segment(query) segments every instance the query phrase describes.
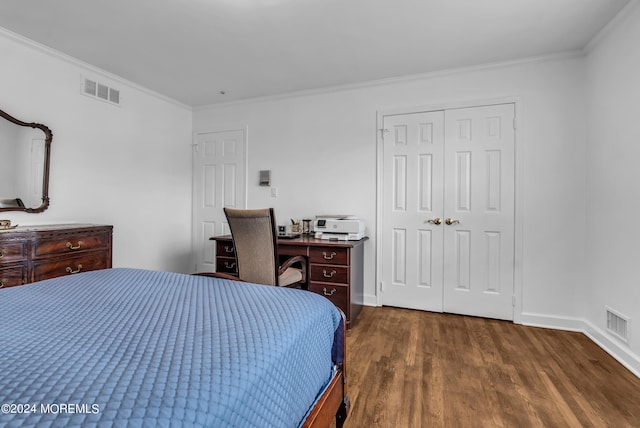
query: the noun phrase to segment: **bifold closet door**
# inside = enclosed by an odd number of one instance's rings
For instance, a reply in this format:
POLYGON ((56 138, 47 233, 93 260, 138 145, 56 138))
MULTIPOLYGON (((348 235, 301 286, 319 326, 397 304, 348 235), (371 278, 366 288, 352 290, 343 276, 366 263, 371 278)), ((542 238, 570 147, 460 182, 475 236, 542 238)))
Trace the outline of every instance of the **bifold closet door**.
POLYGON ((515 153, 514 104, 504 104, 480 107, 446 110, 445 115, 444 218, 444 287, 443 312, 513 320, 514 259, 515 153))
POLYGON ((442 312, 443 295, 443 213, 444 111, 436 111, 388 116, 384 116, 383 205, 383 254, 381 258, 383 277, 383 305, 442 312))
POLYGON ((384 116, 382 240, 382 301, 384 305, 507 319, 513 319, 514 205, 515 157, 514 104, 488 106, 384 116))

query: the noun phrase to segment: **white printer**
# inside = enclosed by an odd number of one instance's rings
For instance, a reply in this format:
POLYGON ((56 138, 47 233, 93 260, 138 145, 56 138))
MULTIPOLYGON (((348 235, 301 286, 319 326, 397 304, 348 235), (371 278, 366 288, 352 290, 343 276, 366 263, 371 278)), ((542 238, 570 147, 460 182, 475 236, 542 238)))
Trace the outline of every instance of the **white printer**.
POLYGON ((365 226, 363 222, 354 216, 348 215, 317 215, 314 224, 315 237, 319 239, 338 240, 359 240, 365 237, 365 226))

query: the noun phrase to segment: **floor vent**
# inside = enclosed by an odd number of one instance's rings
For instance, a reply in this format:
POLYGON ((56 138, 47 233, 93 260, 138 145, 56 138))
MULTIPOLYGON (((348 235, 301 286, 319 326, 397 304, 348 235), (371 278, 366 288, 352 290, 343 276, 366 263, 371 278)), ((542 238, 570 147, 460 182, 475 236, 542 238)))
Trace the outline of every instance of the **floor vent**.
POLYGON ((83 77, 82 86, 82 94, 93 97, 113 104, 120 105, 120 91, 102 83, 100 83, 95 80, 85 77, 83 77))
POLYGON ((608 331, 626 343, 628 339, 628 324, 629 318, 619 313, 608 307, 607 308, 607 327, 608 331))

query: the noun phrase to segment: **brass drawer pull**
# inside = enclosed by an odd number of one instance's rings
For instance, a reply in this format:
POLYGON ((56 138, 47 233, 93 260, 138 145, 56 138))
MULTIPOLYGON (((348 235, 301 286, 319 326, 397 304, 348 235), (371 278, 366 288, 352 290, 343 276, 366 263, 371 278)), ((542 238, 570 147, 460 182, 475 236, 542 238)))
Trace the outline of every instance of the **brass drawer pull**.
POLYGON ((227 262, 226 260, 224 264, 226 268, 231 269, 235 268, 236 264, 236 262, 229 263, 228 260, 227 262))
POLYGON ((67 242, 66 245, 66 247, 72 250, 75 250, 80 249, 83 243, 82 241, 78 241, 78 245, 76 246, 72 246, 74 245, 70 242, 67 242))
POLYGON ((7 250, 3 248, 1 249, 0 250, 0 258, 4 257, 7 253, 7 250))
POLYGON ((74 271, 71 267, 66 267, 66 272, 70 274, 75 274, 80 272, 82 268, 82 264, 78 264, 77 266, 77 270, 74 271))
POLYGON ((328 256, 326 251, 323 251, 322 254, 323 254, 323 258, 327 260, 332 260, 336 255, 336 253, 334 252, 330 252, 332 253, 328 256))
POLYGON ((226 253, 232 253, 234 252, 234 248, 233 246, 229 247, 230 246, 225 246, 224 248, 226 253))
POLYGON ((2 288, 7 284, 9 280, 5 278, 4 277, 1 281, 0 279, 0 288, 2 288))
POLYGON ((327 274, 327 273, 326 269, 323 269, 323 276, 326 278, 331 278, 337 273, 336 270, 332 270, 330 274, 327 274))
POLYGON ((332 296, 337 290, 336 288, 332 289, 330 293, 329 292, 328 293, 326 288, 323 288, 323 294, 326 296, 332 296))

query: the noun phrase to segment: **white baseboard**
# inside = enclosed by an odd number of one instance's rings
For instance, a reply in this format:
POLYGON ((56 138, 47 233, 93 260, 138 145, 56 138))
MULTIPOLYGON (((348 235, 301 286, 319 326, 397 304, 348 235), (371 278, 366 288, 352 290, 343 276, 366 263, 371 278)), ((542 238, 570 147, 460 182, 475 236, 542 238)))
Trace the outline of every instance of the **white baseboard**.
POLYGON ((636 376, 640 378, 640 357, 631 351, 628 346, 585 319, 537 314, 533 313, 522 313, 519 318, 519 323, 523 325, 571 331, 582 332, 596 344, 618 361, 636 376))
POLYGON ((363 304, 366 306, 378 306, 377 299, 378 298, 374 295, 369 295, 365 294, 363 297, 363 304))
POLYGON ((585 321, 586 320, 572 317, 552 316, 534 313, 522 313, 518 318, 516 323, 528 326, 555 329, 567 331, 571 331, 584 332, 585 326, 585 321))

